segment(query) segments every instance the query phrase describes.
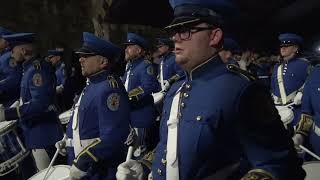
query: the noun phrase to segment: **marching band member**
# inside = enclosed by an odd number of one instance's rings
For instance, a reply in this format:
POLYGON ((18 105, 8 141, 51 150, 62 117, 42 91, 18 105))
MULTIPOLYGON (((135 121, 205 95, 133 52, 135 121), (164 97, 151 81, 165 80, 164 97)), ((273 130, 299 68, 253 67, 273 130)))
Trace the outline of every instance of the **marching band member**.
POLYGON ((242 180, 259 179, 271 180, 276 179, 283 180, 290 179, 301 180, 305 178, 305 173, 301 166, 303 162, 297 156, 292 141, 282 123, 268 91, 244 71, 233 65, 223 63, 218 54, 223 40, 223 32, 221 28, 222 16, 235 11, 229 0, 173 0, 169 1, 174 9, 175 18, 172 23, 166 28, 175 44, 176 61, 187 74, 187 78, 174 83, 165 97, 160 129, 160 139, 153 157, 152 153, 139 161, 132 160, 119 164, 116 176, 118 180, 131 179, 142 179, 148 177, 148 169, 154 180, 176 180, 213 179, 223 180, 236 173, 239 166, 240 158, 248 159, 251 170, 242 174, 242 180))
POLYGON ((126 147, 124 143, 129 133, 129 117, 130 113, 128 96, 120 78, 113 75, 113 70, 116 57, 121 50, 110 42, 102 39, 88 32, 83 32, 83 46, 75 53, 79 54, 82 73, 87 79, 87 84, 74 106, 73 114, 67 127, 67 139, 59 142, 55 145, 60 149, 66 148, 68 155, 68 162, 71 166, 70 178, 77 179, 87 178, 90 179, 115 179, 116 168, 118 164, 125 160, 125 155, 126 147))

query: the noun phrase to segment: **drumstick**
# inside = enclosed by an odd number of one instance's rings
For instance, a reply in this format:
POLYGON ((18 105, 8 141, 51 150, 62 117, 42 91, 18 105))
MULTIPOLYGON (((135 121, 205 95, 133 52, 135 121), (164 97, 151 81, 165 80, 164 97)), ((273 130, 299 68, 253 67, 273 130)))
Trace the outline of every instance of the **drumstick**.
POLYGON ((313 157, 317 159, 318 160, 320 160, 320 157, 316 155, 316 154, 312 152, 302 145, 299 145, 299 147, 305 151, 313 157))
MULTIPOLYGON (((48 167, 44 177, 43 180, 46 180, 48 174, 53 164, 59 153, 60 148, 57 148, 57 149, 48 167)), ((66 138, 66 135, 65 134, 62 140, 63 142, 66 138)))
POLYGON ((129 146, 128 151, 126 158, 126 162, 128 162, 132 157, 133 150, 133 146, 129 146))

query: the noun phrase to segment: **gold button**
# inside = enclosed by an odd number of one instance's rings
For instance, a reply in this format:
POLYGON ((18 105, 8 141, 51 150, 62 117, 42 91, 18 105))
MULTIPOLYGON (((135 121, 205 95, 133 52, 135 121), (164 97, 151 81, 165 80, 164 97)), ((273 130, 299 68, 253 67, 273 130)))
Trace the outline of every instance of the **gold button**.
POLYGON ((167 153, 167 150, 165 148, 164 153, 167 153))
POLYGON ((186 84, 186 88, 189 89, 191 88, 191 85, 190 84, 186 84))
POLYGON ((162 175, 162 171, 159 169, 157 169, 157 172, 160 177, 162 175))
POLYGON ((190 96, 186 93, 183 94, 185 98, 186 98, 190 96))
POLYGON ((185 107, 185 103, 182 102, 181 105, 182 109, 183 108, 185 107))
POLYGON ((201 116, 197 116, 196 120, 197 118, 197 121, 201 121, 202 119, 202 117, 201 116))
POLYGON ((182 113, 180 111, 178 115, 181 119, 182 116, 182 113))
POLYGON ((166 165, 167 160, 166 162, 166 160, 162 158, 161 161, 162 164, 165 165, 166 165))

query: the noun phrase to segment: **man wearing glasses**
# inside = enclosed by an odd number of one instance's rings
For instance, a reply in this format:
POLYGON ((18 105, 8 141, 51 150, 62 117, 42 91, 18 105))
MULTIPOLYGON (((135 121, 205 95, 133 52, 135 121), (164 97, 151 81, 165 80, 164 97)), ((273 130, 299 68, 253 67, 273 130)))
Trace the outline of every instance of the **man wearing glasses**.
POLYGON ((176 61, 187 74, 186 79, 174 83, 165 97, 161 121, 160 140, 155 151, 155 157, 151 154, 138 161, 128 161, 118 166, 117 180, 130 179, 142 179, 148 175, 147 170, 151 170, 151 176, 156 180, 166 179, 171 180, 226 179, 236 174, 241 166, 240 159, 247 159, 251 167, 233 178, 246 180, 253 179, 266 180, 277 179, 281 180, 294 179, 304 179, 305 173, 301 167, 302 163, 295 151, 292 141, 288 136, 273 104, 270 94, 257 81, 253 81, 234 65, 225 65, 218 55, 223 39, 223 31, 221 27, 221 18, 226 9, 233 6, 226 1, 208 0, 195 0, 189 1, 177 0, 171 1, 175 17, 171 25, 166 28, 169 32, 175 44, 176 61))

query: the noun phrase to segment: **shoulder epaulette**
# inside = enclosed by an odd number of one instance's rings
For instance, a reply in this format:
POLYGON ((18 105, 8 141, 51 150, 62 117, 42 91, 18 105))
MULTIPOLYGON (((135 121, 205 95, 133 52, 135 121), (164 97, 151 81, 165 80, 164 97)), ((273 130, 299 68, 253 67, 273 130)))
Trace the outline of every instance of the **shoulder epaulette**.
POLYGON ((253 81, 258 79, 254 76, 254 75, 247 71, 243 70, 235 65, 231 64, 227 64, 227 69, 232 72, 243 76, 247 78, 248 80, 253 81))
POLYGON ((40 60, 34 60, 33 63, 33 67, 37 70, 41 70, 41 64, 40 60))
MULTIPOLYGON (((138 160, 138 161, 144 165, 150 170, 151 170, 152 163, 155 158, 155 150, 157 149, 155 149, 151 151, 146 154, 142 159, 138 160)), ((162 163, 164 164, 167 162, 164 160, 162 160, 162 163)))
POLYGON ((110 87, 115 88, 119 88, 119 85, 115 78, 111 75, 110 74, 107 78, 108 82, 110 87))

